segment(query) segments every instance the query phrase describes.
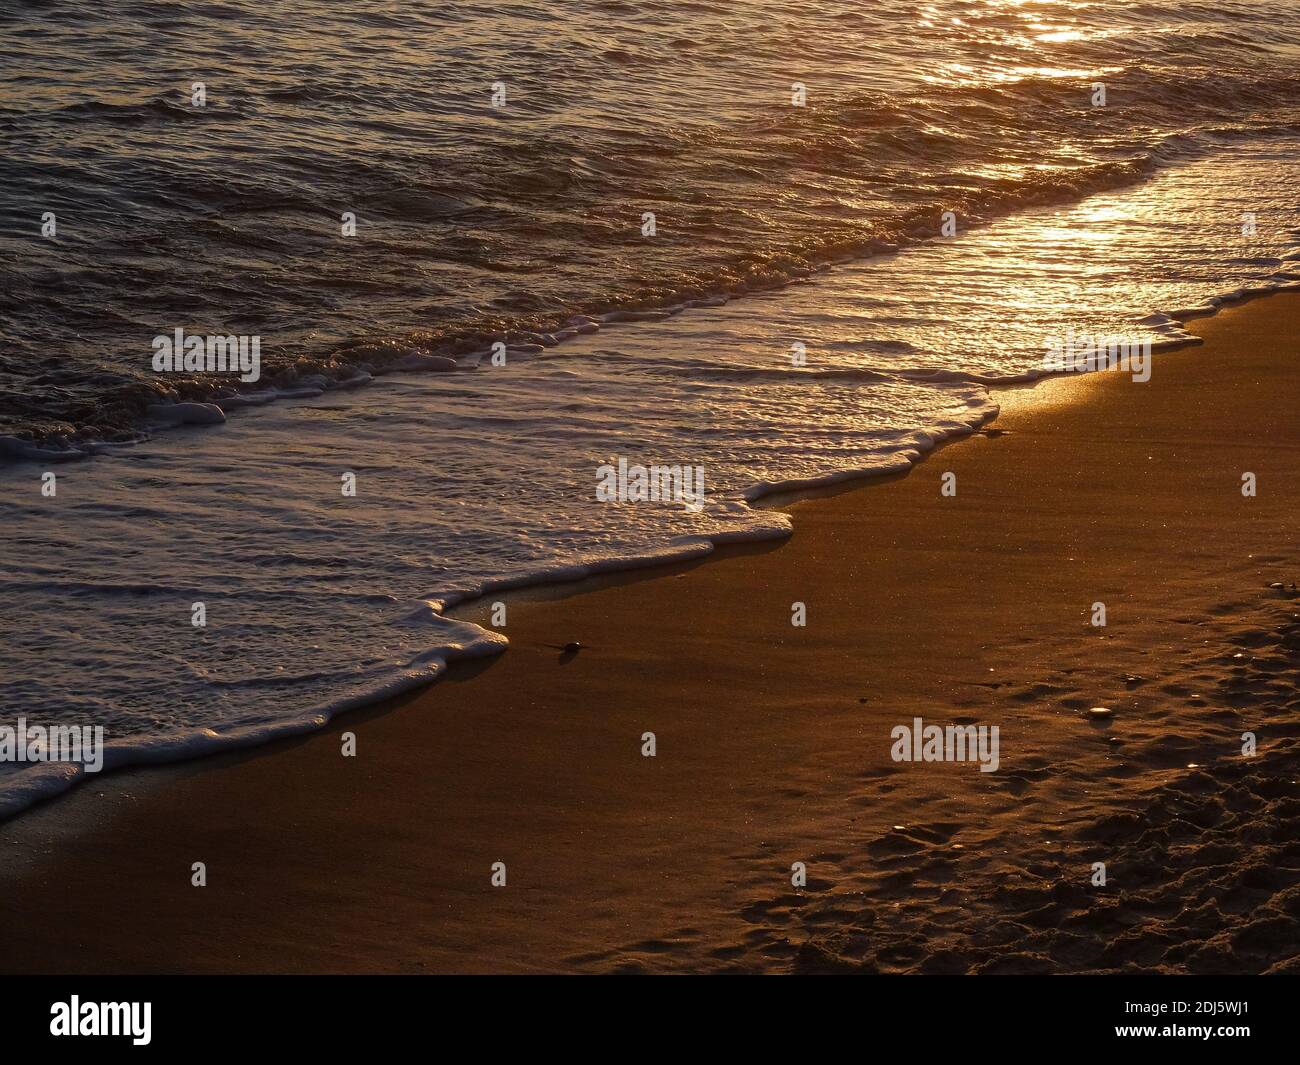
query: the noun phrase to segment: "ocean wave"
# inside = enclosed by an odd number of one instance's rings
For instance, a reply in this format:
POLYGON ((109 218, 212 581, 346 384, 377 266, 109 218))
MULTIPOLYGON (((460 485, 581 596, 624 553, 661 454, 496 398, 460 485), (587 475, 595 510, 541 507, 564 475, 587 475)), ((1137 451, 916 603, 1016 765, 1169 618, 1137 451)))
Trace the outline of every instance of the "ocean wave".
MULTIPOLYGON (((1150 340, 1153 349, 1191 342, 1181 323, 1235 301, 1296 284, 1296 79, 1275 53, 1292 43, 1284 26, 1247 48, 1194 3, 1176 34, 1167 8, 1055 12, 1081 39, 1039 42, 1019 10, 967 11, 961 25, 888 0, 868 9, 834 0, 807 11, 660 1, 614 6, 599 31, 557 7, 550 48, 493 9, 405 10, 376 18, 309 3, 284 15, 284 29, 213 54, 211 84, 228 121, 191 122, 169 112, 185 94, 142 71, 101 109, 65 112, 64 70, 42 66, 16 90, 33 96, 16 120, 33 156, 0 160, 10 200, 0 212, 0 418, 1 494, 0 611, 6 619, 0 703, 70 723, 91 717, 111 728, 110 766, 197 756, 321 728, 338 712, 430 682, 454 659, 500 651, 505 637, 445 612, 513 589, 705 556, 723 542, 787 536, 791 520, 758 499, 908 470, 943 441, 979 430, 996 412, 996 389, 1044 376, 1043 341, 1065 329, 1150 340), (148 338, 180 327, 191 333, 258 334, 265 340, 263 379, 243 385, 148 370, 148 338), (593 500, 595 470, 621 458, 704 469, 709 499, 700 510, 593 500), (754 46, 742 55, 702 28, 680 48, 680 14, 745 26, 754 46), (630 34, 651 64, 611 60, 630 34), (44 209, 60 216, 58 239, 36 237, 44 209), (494 114, 487 90, 500 77, 512 104, 494 114), (788 103, 796 77, 807 80, 806 108, 788 103), (455 29, 469 34, 454 56, 439 50, 455 29), (348 473, 358 478, 357 506, 339 491, 348 473), (1108 84, 1108 105, 1091 107, 1094 81, 1108 84), (357 236, 340 236, 343 212, 356 214, 357 236), (951 240, 939 230, 946 210, 959 225, 951 240)), ((96 31, 58 42, 93 76, 133 39, 137 24, 72 0, 96 31)), ((83 779, 75 767, 0 770, 0 811, 17 809, 83 779)), ((141 6, 141 25, 174 33, 238 29, 239 19, 141 6)))
MULTIPOLYGON (((596 50, 581 19, 566 21, 552 48, 567 78, 550 76, 525 41, 492 14, 409 12, 400 19, 416 48, 451 25, 503 34, 496 49, 427 57, 434 71, 422 82, 395 71, 357 77, 324 55, 266 75, 231 59, 213 69, 209 107, 190 107, 187 85, 136 83, 113 97, 57 103, 58 66, 40 65, 13 98, 33 103, 6 111, 25 141, 64 143, 57 158, 5 159, 0 170, 14 207, 0 218, 0 285, 11 320, 0 333, 16 360, 12 383, 0 380, 0 433, 46 448, 52 440, 136 440, 158 399, 208 402, 230 385, 191 375, 158 380, 147 365, 149 338, 170 329, 262 335, 268 387, 292 390, 305 375, 336 382, 386 369, 386 361, 350 355, 360 345, 453 356, 560 330, 571 316, 666 308, 689 300, 768 291, 831 264, 933 236, 947 210, 967 228, 1033 205, 1063 203, 1148 177, 1235 138, 1271 135, 1300 123, 1300 78, 1279 58, 1297 34, 1274 27, 1260 40, 1255 22, 1184 3, 1182 21, 1139 8, 1079 14, 1077 40, 1032 37, 1021 12, 968 11, 948 30, 929 25, 910 5, 885 2, 869 13, 835 3, 767 25, 744 3, 728 17, 748 35, 754 55, 729 56, 706 34, 698 59, 678 49, 672 35, 646 31, 634 7, 611 17, 596 50), (788 50, 794 27, 815 68, 806 107, 790 107, 787 86, 751 76, 788 50), (506 108, 493 111, 487 67, 517 48, 506 108), (32 246, 32 221, 48 206, 65 220, 59 239, 32 246), (859 56, 863 35, 913 41, 910 51, 875 47, 865 67, 859 56), (72 376, 51 391, 28 368, 55 361, 72 376), (342 213, 355 213, 362 236, 343 244, 337 236, 342 213), (627 64, 628 38, 658 64, 627 64), (644 211, 660 218, 654 240, 639 236, 644 211), (1107 85, 1106 107, 1091 106, 1094 82, 1107 85), (105 371, 127 380, 106 388, 105 371)), ((61 40, 63 61, 93 75, 138 29, 78 3, 99 36, 61 40)), ((285 24, 304 39, 358 32, 366 49, 388 40, 378 22, 315 10, 285 24)), ((663 17, 722 18, 714 9, 667 2, 663 17)), ((169 27, 207 24, 199 11, 165 21, 169 27)), ((279 38, 247 41, 254 60, 279 38)), ((239 32, 232 16, 219 32, 239 32)))

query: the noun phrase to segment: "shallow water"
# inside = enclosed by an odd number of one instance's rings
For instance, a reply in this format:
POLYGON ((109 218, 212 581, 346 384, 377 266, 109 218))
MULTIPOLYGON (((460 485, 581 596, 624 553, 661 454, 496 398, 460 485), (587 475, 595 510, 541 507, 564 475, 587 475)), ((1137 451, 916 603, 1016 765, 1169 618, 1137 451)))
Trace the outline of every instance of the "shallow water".
MULTIPOLYGON (((83 71, 74 80, 99 103, 69 105, 43 52, 125 64, 132 32, 103 15, 96 35, 55 18, 28 45, 27 81, 6 64, 3 126, 59 130, 65 185, 37 177, 53 156, 3 157, 20 190, 59 200, 60 238, 36 242, 4 215, 4 406, 14 430, 71 421, 110 429, 135 400, 100 375, 155 393, 178 382, 148 371, 150 336, 178 327, 262 330, 265 351, 295 349, 310 331, 330 376, 439 346, 411 329, 468 330, 457 372, 378 374, 367 386, 234 409, 224 427, 174 429, 82 461, 0 464, 0 717, 105 725, 113 763, 174 757, 318 726, 333 712, 432 679, 452 658, 501 651, 505 637, 443 616, 446 605, 495 589, 708 552, 721 540, 785 536, 789 519, 749 503, 769 490, 907 468, 941 439, 973 430, 996 412, 995 384, 1042 374, 1045 340, 1068 330, 1177 342, 1186 310, 1213 311, 1217 297, 1300 278, 1293 84, 1272 65, 1288 39, 1250 43, 1260 5, 1186 9, 1178 23, 1144 5, 946 4, 923 10, 883 3, 872 32, 845 5, 803 15, 670 4, 601 6, 599 35, 570 12, 535 35, 502 33, 497 14, 402 13, 355 23, 352 60, 369 49, 398 58, 348 82, 338 56, 310 52, 337 16, 260 27, 257 49, 290 35, 297 61, 204 70, 224 118, 177 113, 148 94, 181 71, 165 64, 131 72, 111 93, 83 71), (598 502, 599 468, 619 462, 700 467, 707 495, 698 513, 674 503, 598 502), (605 310, 618 295, 673 310, 662 320, 617 323, 535 348, 485 322, 605 310), (754 34, 754 49, 674 45, 663 26, 684 24, 686 10, 754 34), (493 56, 512 49, 520 100, 520 114, 491 115, 478 98, 493 56), (345 187, 379 196, 358 237, 342 245, 324 202, 345 187), (680 299, 744 289, 732 266, 761 251, 781 286, 682 310, 680 299), (806 110, 772 103, 793 76, 778 50, 816 63, 806 110), (543 176, 582 130, 582 177, 546 185, 543 176), (667 219, 712 218, 713 223, 639 236, 640 201, 667 219), (213 160, 253 142, 284 147, 253 166, 214 167, 213 160), (421 212, 435 194, 471 201, 473 209, 435 218, 421 212), (345 337, 395 341, 345 360, 331 346, 345 337), (1111 104, 1093 110, 1086 96, 1106 56, 1111 104), (893 59, 851 54, 847 41, 879 48, 912 29, 893 59), (476 347, 499 337, 512 343, 504 366, 493 366, 476 347), (470 235, 494 247, 490 268, 462 254, 470 235), (957 212, 957 236, 935 237, 941 207, 957 212), (1033 55, 1076 73, 1021 69, 1033 55), (206 628, 190 624, 194 602, 207 608, 206 628), (900 251, 864 243, 883 233, 900 251), (590 70, 627 69, 615 83, 590 70)), ((70 785, 73 768, 0 769, 0 813, 70 785)), ((172 12, 172 41, 211 23, 239 37, 230 4, 172 12)), ((45 439, 53 453, 77 439, 45 439)))
POLYGON ((116 3, 62 2, 0 9, 0 433, 127 435, 160 391, 210 391, 212 380, 161 378, 150 370, 151 338, 174 330, 262 336, 269 380, 282 385, 318 369, 346 378, 357 363, 380 369, 394 353, 348 347, 381 339, 467 350, 619 306, 656 306, 788 280, 831 258, 936 233, 947 210, 965 226, 1021 208, 1133 182, 1176 160, 1247 138, 1300 129, 1300 30, 1265 0, 1160 3, 993 0, 761 3, 752 0, 510 4, 116 3), (357 235, 341 236, 342 213, 357 214, 357 235), (55 214, 56 237, 40 236, 44 212, 55 214), (642 237, 643 213, 656 214, 656 236, 642 237), (1095 83, 1106 85, 1106 107, 1091 106, 1095 83), (792 107, 794 83, 806 86, 806 107, 792 107), (194 82, 206 86, 205 106, 192 106, 194 82), (491 105, 495 83, 505 86, 504 107, 491 105))
MULTIPOLYGON (((1299 141, 1189 163, 1130 191, 1097 195, 1072 208, 1027 211, 958 239, 831 270, 804 284, 655 322, 615 324, 489 371, 384 375, 365 388, 252 408, 214 429, 180 429, 90 460, 59 465, 18 462, 0 470, 5 537, 0 546, 0 617, 9 658, 0 686, 5 717, 106 725, 112 763, 175 757, 317 726, 336 710, 432 680, 449 659, 502 650, 502 636, 441 616, 445 606, 495 589, 706 553, 725 539, 785 536, 788 518, 748 504, 765 491, 906 468, 943 438, 968 432, 997 411, 981 382, 1040 375, 1043 335, 1064 329, 1141 332, 1132 322, 1146 309, 1209 306, 1224 290, 1287 284, 1288 261, 1233 255, 1224 238, 1243 182, 1260 217, 1284 216, 1290 186, 1277 176, 1299 141), (705 476, 705 504, 697 512, 677 503, 597 502, 600 465, 630 463, 698 466, 705 476), (792 337, 805 344, 807 365, 790 364, 792 337), (208 611, 205 628, 191 625, 197 601, 208 611), (57 494, 41 496, 45 473, 55 473, 57 494), (1201 214, 1167 210, 1169 203, 1197 204, 1201 214), (356 475, 356 496, 342 494, 345 474, 356 475)), ((67 767, 44 767, 0 783, 0 799, 15 807, 74 780, 67 767)))

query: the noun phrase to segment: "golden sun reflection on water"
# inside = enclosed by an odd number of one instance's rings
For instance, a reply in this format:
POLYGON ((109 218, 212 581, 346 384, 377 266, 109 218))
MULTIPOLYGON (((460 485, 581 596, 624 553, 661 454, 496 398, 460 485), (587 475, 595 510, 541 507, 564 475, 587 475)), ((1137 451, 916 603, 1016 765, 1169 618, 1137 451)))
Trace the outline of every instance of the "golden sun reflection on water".
POLYGON ((1083 40, 1086 36, 1082 31, 1074 30, 1059 30, 1051 32, 1037 34, 1034 39, 1044 43, 1065 43, 1083 40))

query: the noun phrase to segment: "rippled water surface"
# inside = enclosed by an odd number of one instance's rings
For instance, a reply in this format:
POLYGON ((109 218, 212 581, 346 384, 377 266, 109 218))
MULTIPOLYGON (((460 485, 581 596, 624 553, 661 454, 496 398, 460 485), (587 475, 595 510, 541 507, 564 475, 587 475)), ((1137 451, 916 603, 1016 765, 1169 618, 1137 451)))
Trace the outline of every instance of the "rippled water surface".
POLYGON ((280 385, 322 367, 332 379, 391 362, 392 351, 354 345, 383 338, 466 351, 531 330, 552 331, 573 313, 670 305, 686 298, 740 292, 799 275, 826 259, 935 233, 946 209, 968 225, 995 215, 1137 180, 1184 156, 1297 127, 1299 30, 1272 2, 1004 2, 997 0, 768 2, 356 3, 55 3, 0 7, 0 433, 119 435, 139 425, 146 401, 165 388, 207 392, 211 381, 161 381, 149 370, 150 338, 173 330, 260 335, 280 385), (342 213, 357 214, 357 236, 341 237, 342 213), (44 212, 56 214, 57 237, 40 236, 44 212), (641 236, 643 213, 656 214, 656 237, 641 236), (1093 84, 1106 84, 1107 106, 1092 107, 1093 84), (191 106, 193 83, 206 86, 206 107, 191 106), (806 86, 806 107, 791 106, 793 84, 806 86), (504 86, 505 106, 492 107, 493 84, 504 86))

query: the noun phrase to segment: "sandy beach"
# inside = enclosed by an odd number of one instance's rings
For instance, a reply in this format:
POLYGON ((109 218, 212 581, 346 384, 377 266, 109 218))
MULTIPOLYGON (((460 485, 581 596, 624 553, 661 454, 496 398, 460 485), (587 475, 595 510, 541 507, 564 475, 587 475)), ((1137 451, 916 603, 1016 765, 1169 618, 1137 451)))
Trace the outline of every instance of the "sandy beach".
MULTIPOLYGON (((1283 293, 1190 324, 1205 344, 1158 356, 1149 383, 1108 372, 995 392, 1003 413, 982 432, 939 449, 907 475, 782 504, 794 518, 789 542, 720 550, 708 560, 509 596, 508 650, 399 701, 341 717, 316 736, 195 763, 103 776, 0 827, 9 972, 876 971, 880 972, 1295 971, 1300 962, 1300 813, 1295 526, 1300 458, 1300 296, 1283 293), (999 726, 999 767, 892 760, 890 730, 914 721, 999 726), (341 733, 356 733, 357 757, 342 757, 341 733), (191 887, 191 866, 206 863, 207 886, 191 887), (805 863, 807 885, 792 887, 792 864, 805 863), (1242 756, 1243 732, 1257 736, 1258 754, 1242 756), (791 625, 793 603, 806 604, 806 626, 791 625), (1106 604, 1106 626, 1091 625, 1095 603, 1106 604), (1243 496, 1243 473, 1255 474, 1257 495, 1243 496), (956 495, 940 493, 944 474, 955 474, 956 495), (506 885, 492 885, 495 862, 505 863, 506 885)), ((488 603, 460 615, 487 624, 488 603)))

